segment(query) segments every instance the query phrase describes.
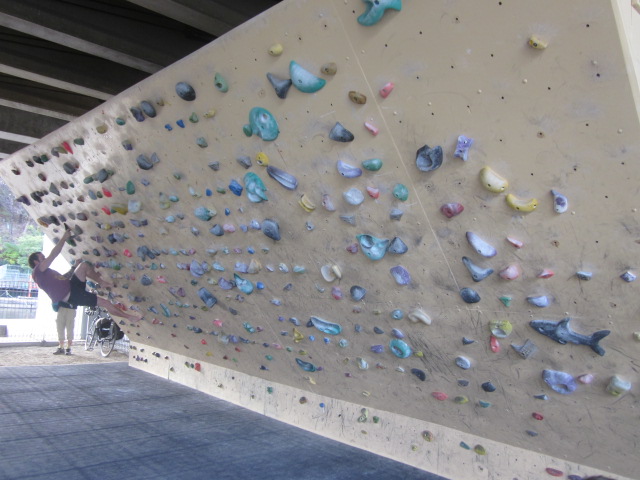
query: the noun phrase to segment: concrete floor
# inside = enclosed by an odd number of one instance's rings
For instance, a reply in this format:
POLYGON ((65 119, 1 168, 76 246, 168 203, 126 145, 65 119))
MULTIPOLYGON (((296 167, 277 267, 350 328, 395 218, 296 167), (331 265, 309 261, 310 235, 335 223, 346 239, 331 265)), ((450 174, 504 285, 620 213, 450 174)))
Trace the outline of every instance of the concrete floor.
POLYGON ((9 480, 166 479, 184 480, 197 479, 323 480, 332 479, 409 479, 444 480, 437 476, 313 434, 260 415, 194 390, 129 367, 126 363, 56 366, 0 367, 0 478, 9 480))

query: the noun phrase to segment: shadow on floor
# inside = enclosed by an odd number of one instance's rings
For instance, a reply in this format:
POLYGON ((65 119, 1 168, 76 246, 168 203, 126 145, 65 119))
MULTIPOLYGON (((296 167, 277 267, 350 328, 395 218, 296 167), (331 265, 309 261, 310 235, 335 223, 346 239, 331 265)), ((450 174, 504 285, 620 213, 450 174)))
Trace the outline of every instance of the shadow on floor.
POLYGON ((151 480, 258 479, 262 480, 399 479, 444 480, 440 477, 359 449, 333 441, 244 409, 189 388, 129 367, 124 363, 55 366, 0 367, 0 479, 23 480, 85 480, 89 479, 106 480, 124 479, 151 480))

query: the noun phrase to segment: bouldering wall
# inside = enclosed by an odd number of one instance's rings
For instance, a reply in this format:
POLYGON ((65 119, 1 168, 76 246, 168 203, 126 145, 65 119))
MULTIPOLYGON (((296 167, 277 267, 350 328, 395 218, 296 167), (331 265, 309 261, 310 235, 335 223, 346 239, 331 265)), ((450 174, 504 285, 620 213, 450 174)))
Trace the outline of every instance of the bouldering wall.
POLYGON ((65 258, 90 260, 117 283, 111 300, 144 316, 144 321, 122 324, 133 345, 130 365, 199 389, 279 419, 451 478, 534 479, 555 476, 575 479, 602 472, 637 479, 639 330, 638 285, 640 142, 636 81, 620 16, 638 13, 619 2, 421 1, 299 0, 284 2, 51 135, 0 163, 3 176, 49 237, 58 238, 65 222, 76 231, 75 246, 64 249, 65 258))

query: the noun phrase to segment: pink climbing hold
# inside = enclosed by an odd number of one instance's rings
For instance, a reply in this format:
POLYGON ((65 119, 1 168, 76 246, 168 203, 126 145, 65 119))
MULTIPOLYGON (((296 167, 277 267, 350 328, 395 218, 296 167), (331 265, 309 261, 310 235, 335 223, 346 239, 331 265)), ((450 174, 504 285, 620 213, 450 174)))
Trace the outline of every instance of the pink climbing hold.
POLYGON ((214 325, 220 327, 222 327, 223 323, 223 321, 219 319, 215 319, 213 322, 214 325))
POLYGON ((551 278, 555 274, 552 270, 544 268, 537 276, 538 278, 545 279, 551 278))
POLYGON ((447 203, 441 206, 440 210, 442 214, 448 218, 452 218, 460 213, 464 210, 464 206, 462 204, 455 202, 447 203))
POLYGON ((491 335, 490 338, 490 347, 493 353, 499 353, 501 349, 501 347, 497 338, 493 335, 491 335))
POLYGON ((161 322, 156 318, 155 317, 152 321, 152 324, 160 324, 161 322))
POLYGON ((65 141, 63 143, 62 141, 62 146, 68 153, 73 154, 73 151, 69 143, 65 141))
POLYGON ((354 254, 358 253, 359 249, 358 244, 356 243, 355 243, 348 245, 346 248, 347 252, 354 254))
POLYGON ((513 237, 509 236, 505 238, 510 244, 516 248, 522 248, 524 245, 525 244, 521 241, 513 237))
POLYGON ((389 82, 381 88, 379 93, 383 98, 387 98, 390 93, 391 93, 395 86, 394 82, 389 82))
POLYGON ((132 252, 127 249, 126 248, 123 252, 123 254, 127 257, 132 257, 132 252))
POLYGON ((112 196, 112 194, 110 190, 104 187, 103 186, 102 190, 105 197, 111 198, 112 196))
POLYGON ((532 415, 533 418, 540 421, 544 418, 542 414, 535 412, 533 412, 532 415))
POLYGON ((548 467, 544 470, 550 475, 556 477, 560 477, 564 475, 565 474, 561 471, 560 470, 549 467, 548 467))
POLYGON ((161 275, 157 276, 157 281, 160 283, 167 283, 167 281, 165 277, 161 275))
POLYGON ((515 263, 509 265, 499 272, 498 274, 502 279, 509 280, 514 280, 520 277, 522 271, 520 265, 515 263))
POLYGON ((101 208, 101 209, 105 214, 110 215, 111 215, 111 211, 109 207, 104 206, 102 207, 101 208))
POLYGON ((376 126, 369 122, 365 122, 364 125, 367 130, 374 136, 376 136, 379 134, 379 130, 376 126))
POLYGON ((207 341, 204 339, 202 339, 201 342, 202 345, 207 345, 207 341))
POLYGON ((338 287, 332 287, 331 295, 335 300, 339 300, 343 298, 343 294, 340 288, 338 287))
POLYGON ((194 369, 199 372, 200 370, 201 372, 201 364, 196 362, 194 366, 194 369))
POLYGON ((371 198, 376 199, 378 199, 380 195, 380 193, 379 189, 374 187, 369 186, 367 187, 366 188, 367 192, 371 198))
POLYGON ((236 229, 234 225, 232 224, 224 224, 223 227, 223 231, 226 233, 232 233, 236 231, 236 229))
POLYGON ((436 391, 431 394, 436 400, 443 401, 448 399, 448 395, 446 393, 442 392, 438 392, 436 391))

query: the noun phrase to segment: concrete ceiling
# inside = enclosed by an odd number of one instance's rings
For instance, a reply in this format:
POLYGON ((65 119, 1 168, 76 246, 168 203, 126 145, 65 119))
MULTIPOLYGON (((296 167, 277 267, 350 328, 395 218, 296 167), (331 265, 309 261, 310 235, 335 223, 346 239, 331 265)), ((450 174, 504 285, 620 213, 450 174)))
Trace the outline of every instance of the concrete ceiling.
POLYGON ((4 158, 32 143, 152 74, 184 57, 279 2, 279 0, 0 0, 0 158, 4 158))

